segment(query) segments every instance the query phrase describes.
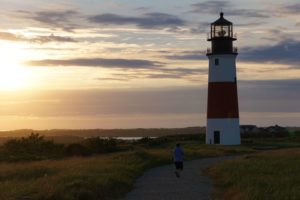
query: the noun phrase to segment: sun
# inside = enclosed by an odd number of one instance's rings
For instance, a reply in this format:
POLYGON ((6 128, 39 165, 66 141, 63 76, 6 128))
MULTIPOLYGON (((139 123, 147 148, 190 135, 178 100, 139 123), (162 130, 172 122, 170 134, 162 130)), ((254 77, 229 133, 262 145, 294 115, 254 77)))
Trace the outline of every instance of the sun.
POLYGON ((13 64, 9 62, 0 62, 1 63, 0 72, 0 88, 3 89, 8 89, 8 90, 12 89, 16 89, 24 87, 26 83, 26 71, 21 66, 13 64))
POLYGON ((6 43, 1 43, 0 46, 0 90, 10 90, 21 89, 27 87, 29 82, 30 75, 30 71, 28 70, 21 64, 23 56, 22 55, 22 50, 16 46, 12 44, 6 43))

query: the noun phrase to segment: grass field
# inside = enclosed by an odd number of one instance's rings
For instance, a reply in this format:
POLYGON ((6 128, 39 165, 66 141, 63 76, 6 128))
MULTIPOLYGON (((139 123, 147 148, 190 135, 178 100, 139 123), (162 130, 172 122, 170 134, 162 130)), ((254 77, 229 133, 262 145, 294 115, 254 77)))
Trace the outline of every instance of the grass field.
POLYGON ((268 199, 289 200, 296 200, 300 199, 300 148, 293 148, 291 149, 284 149, 269 151, 242 157, 238 159, 227 161, 208 169, 208 173, 215 181, 217 189, 215 194, 215 199, 230 200, 264 200, 268 199))
MULTIPOLYGON (((86 199, 90 200, 103 199, 117 199, 121 197, 131 190, 135 179, 148 169, 163 164, 172 163, 172 150, 177 142, 181 143, 185 151, 185 158, 188 160, 198 158, 226 155, 248 154, 258 152, 252 148, 258 146, 274 144, 283 147, 291 147, 299 146, 299 143, 289 139, 274 139, 254 140, 251 144, 236 146, 208 145, 204 145, 204 137, 199 135, 177 135, 152 139, 147 137, 135 142, 127 142, 117 141, 116 151, 112 153, 100 152, 77 157, 64 155, 57 158, 52 158, 52 152, 46 152, 40 154, 43 145, 57 147, 53 144, 48 142, 36 135, 18 140, 10 145, 3 146, 1 151, 3 160, 0 164, 0 200, 75 200, 86 199), (45 160, 33 161, 23 150, 25 149, 45 160), (32 144, 37 145, 37 148, 29 148, 27 144, 32 144), (19 159, 10 159, 11 155, 5 155, 10 153, 19 159), (20 151, 14 151, 15 147, 22 147, 20 151), (21 155, 26 155, 26 159, 22 159, 21 155), (50 153, 50 157, 46 156, 50 153)), ((259 155, 252 154, 243 162, 248 162, 246 166, 254 164, 255 158, 274 156, 273 154, 259 155)), ((224 186, 229 187, 230 194, 237 196, 242 195, 235 185, 233 190, 228 182, 224 186), (234 193, 231 191, 239 191, 234 193)), ((212 174, 223 173, 223 168, 211 168, 212 174)), ((234 180, 238 175, 228 170, 228 179, 233 177, 234 180)), ((240 164, 234 164, 234 169, 239 169, 240 164)), ((287 164, 293 161, 290 157, 287 164)), ((102 143, 97 143, 101 148, 102 143)), ((299 147, 293 149, 299 151, 299 147)), ((224 183, 220 181, 220 186, 224 183)), ((254 171, 250 170, 249 174, 254 171)))
MULTIPOLYGON (((147 169, 156 166, 172 162, 171 158, 172 150, 175 144, 174 142, 170 142, 153 147, 138 145, 134 145, 131 150, 126 151, 86 157, 76 157, 66 158, 59 160, 47 160, 21 163, 17 162, 8 163, 4 162, 0 163, 0 200, 6 200, 27 199, 34 200, 42 199, 49 200, 74 200, 87 199, 91 200, 98 199, 116 199, 122 196, 132 188, 135 179, 143 173, 147 169)), ((186 158, 189 159, 239 153, 252 152, 251 148, 245 147, 235 147, 237 146, 228 147, 218 146, 218 147, 201 144, 196 141, 188 141, 181 141, 186 153, 186 158)))
POLYGON ((136 176, 140 175, 145 169, 151 167, 153 163, 161 162, 160 160, 152 157, 148 154, 143 152, 127 152, 82 158, 72 158, 61 160, 52 160, 23 163, 4 163, 0 164, 0 199, 6 200, 23 199, 62 199, 87 199, 91 200, 96 199, 114 199, 130 189, 136 176))

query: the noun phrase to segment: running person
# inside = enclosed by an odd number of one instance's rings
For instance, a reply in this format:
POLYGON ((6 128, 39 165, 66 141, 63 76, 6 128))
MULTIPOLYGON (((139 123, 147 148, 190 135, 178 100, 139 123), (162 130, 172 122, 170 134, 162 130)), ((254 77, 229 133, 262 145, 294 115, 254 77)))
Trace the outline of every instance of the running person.
POLYGON ((178 178, 180 177, 180 173, 183 169, 183 157, 184 153, 179 143, 178 143, 175 148, 173 152, 173 158, 176 170, 175 169, 175 174, 178 178))

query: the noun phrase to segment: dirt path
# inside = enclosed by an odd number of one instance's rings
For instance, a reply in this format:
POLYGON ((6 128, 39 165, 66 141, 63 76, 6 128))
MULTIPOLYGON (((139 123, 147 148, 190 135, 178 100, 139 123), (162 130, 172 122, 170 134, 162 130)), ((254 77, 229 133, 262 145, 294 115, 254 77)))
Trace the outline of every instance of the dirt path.
POLYGON ((184 170, 182 173, 180 178, 176 178, 173 165, 168 165, 160 167, 154 168, 144 173, 144 175, 137 179, 133 190, 127 194, 124 200, 209 200, 213 189, 212 182, 210 179, 202 174, 202 170, 220 161, 221 161, 233 158, 234 157, 229 156, 225 157, 208 158, 190 161, 186 161, 184 164, 184 170))

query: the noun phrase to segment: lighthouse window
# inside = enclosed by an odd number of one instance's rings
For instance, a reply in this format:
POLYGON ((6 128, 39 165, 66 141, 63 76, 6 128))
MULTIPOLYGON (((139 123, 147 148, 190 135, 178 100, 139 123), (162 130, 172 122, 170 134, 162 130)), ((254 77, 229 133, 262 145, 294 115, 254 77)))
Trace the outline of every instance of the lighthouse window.
POLYGON ((215 65, 218 66, 219 64, 219 59, 216 58, 215 61, 215 65))

